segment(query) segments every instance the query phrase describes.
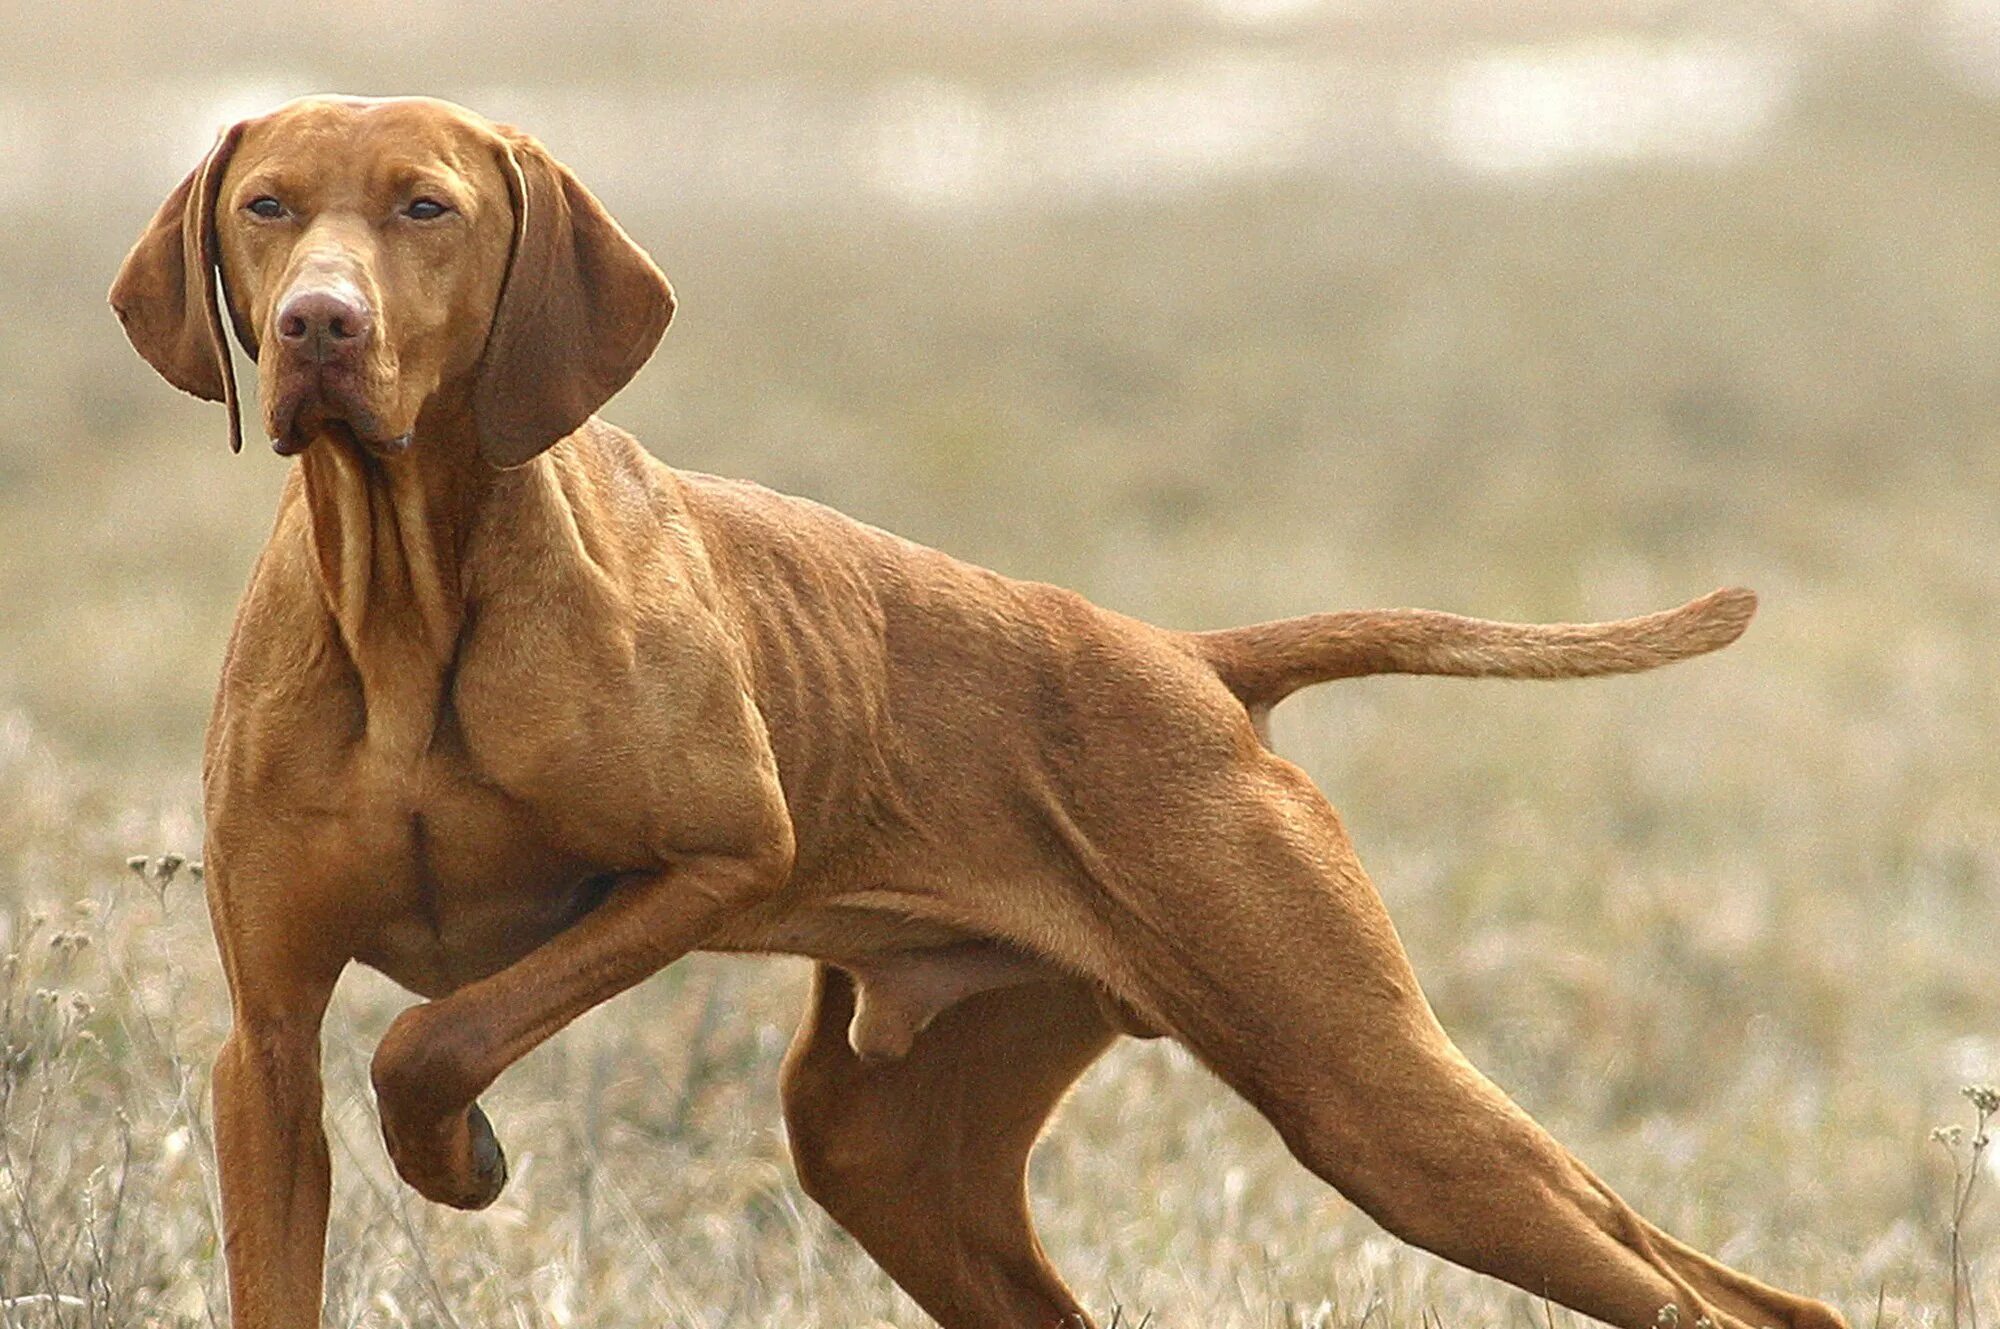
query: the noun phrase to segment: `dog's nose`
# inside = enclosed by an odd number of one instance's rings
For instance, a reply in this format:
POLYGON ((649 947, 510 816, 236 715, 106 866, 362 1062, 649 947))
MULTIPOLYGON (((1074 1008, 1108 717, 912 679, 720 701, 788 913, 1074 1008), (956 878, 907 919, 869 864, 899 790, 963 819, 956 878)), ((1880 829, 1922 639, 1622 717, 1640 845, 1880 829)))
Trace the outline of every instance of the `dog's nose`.
POLYGON ((288 346, 311 352, 316 359, 353 356, 366 346, 373 329, 372 315, 364 303, 355 295, 327 288, 309 288, 289 294, 278 311, 277 328, 280 340, 288 346))

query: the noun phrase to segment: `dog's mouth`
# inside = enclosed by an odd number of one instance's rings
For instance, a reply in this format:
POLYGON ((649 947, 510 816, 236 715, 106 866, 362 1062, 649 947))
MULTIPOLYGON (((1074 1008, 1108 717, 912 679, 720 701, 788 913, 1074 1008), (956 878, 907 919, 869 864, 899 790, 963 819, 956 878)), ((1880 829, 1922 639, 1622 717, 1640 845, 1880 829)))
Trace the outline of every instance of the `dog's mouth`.
POLYGON ((353 372, 336 366, 307 362, 282 367, 275 407, 270 419, 272 448, 279 456, 290 457, 304 452, 316 439, 327 438, 387 458, 403 453, 411 443, 411 431, 392 429, 368 401, 353 372))

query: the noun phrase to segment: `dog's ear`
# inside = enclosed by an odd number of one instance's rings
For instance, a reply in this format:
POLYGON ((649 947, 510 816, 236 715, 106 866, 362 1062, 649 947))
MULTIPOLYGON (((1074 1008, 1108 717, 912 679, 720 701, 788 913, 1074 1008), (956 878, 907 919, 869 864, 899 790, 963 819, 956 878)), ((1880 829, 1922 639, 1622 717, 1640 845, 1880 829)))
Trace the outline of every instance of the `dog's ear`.
POLYGON ((675 299, 664 275, 573 174, 530 137, 503 130, 502 168, 508 180, 514 211, 514 238, 509 266, 474 384, 473 409, 482 455, 496 467, 520 466, 572 431, 629 381, 651 354, 672 317, 675 299))
POLYGON ((217 296, 220 277, 215 214, 220 183, 243 132, 241 122, 223 131, 207 155, 167 198, 123 262, 108 297, 135 349, 172 385, 198 397, 226 404, 232 452, 242 449, 237 388, 217 296))

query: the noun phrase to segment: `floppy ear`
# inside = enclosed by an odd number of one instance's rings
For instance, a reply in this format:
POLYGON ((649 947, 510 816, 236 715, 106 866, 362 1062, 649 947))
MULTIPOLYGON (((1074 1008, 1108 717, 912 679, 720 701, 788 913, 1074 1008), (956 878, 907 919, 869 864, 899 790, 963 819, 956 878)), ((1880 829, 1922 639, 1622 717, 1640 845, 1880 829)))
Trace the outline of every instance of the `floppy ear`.
POLYGON ((474 385, 473 409, 483 457, 498 468, 523 464, 571 432, 630 380, 651 354, 672 317, 675 302, 667 279, 571 172, 528 136, 506 133, 501 166, 508 179, 515 219, 512 255, 474 385))
POLYGON ((205 158, 167 198, 124 261, 109 293, 110 302, 134 347, 169 383, 198 397, 226 403, 232 452, 242 449, 238 397, 228 344, 220 315, 217 289, 220 278, 214 215, 222 178, 244 128, 239 122, 223 132, 205 158))

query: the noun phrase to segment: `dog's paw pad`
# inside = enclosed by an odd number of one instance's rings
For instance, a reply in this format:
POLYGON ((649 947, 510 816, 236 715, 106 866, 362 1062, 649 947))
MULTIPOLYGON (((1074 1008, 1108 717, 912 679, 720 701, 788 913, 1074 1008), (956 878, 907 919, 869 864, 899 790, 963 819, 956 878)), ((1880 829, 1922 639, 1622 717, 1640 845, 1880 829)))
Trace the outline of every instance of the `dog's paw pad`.
POLYGON ((454 1207, 469 1210, 483 1209, 495 1201, 503 1190, 508 1179, 508 1170, 504 1153, 488 1117, 475 1103, 469 1110, 467 1121, 471 1169, 470 1188, 451 1201, 454 1207))

